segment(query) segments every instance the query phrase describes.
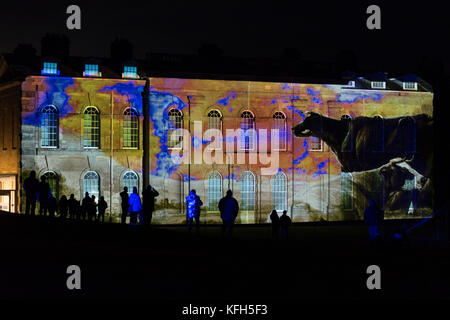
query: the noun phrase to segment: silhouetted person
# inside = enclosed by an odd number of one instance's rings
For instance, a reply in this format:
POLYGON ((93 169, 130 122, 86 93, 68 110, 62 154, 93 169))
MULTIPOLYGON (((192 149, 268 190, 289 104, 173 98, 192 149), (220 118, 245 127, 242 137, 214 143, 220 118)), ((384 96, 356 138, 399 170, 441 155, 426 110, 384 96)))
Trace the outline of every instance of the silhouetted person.
POLYGON ((76 201, 75 210, 76 219, 79 220, 81 220, 82 211, 82 207, 80 203, 80 201, 76 201))
POLYGON ((129 203, 128 188, 125 186, 120 194, 121 200, 121 207, 122 211, 121 220, 122 224, 124 224, 126 223, 126 219, 128 212, 129 203))
POLYGON ((373 200, 369 200, 369 205, 366 209, 364 213, 364 220, 367 225, 368 225, 369 237, 370 240, 374 240, 379 234, 378 232, 380 219, 380 212, 376 206, 374 201, 373 200))
POLYGON ((144 226, 150 226, 151 224, 152 217, 155 206, 155 197, 159 196, 159 195, 158 191, 151 186, 149 184, 143 193, 143 211, 142 209, 143 222, 144 226))
POLYGON ((36 178, 36 171, 32 170, 29 177, 24 180, 24 185, 23 187, 25 191, 26 199, 26 207, 25 214, 29 215, 27 214, 35 215, 35 212, 37 197, 39 181, 36 178))
POLYGON ((49 216, 51 217, 55 217, 55 212, 56 212, 58 208, 58 204, 57 199, 53 196, 51 196, 48 203, 48 208, 49 216))
POLYGON ((63 220, 64 219, 68 216, 67 215, 69 208, 69 201, 65 195, 62 195, 59 202, 59 210, 60 216, 63 220))
POLYGON ((68 208, 69 218, 71 219, 75 219, 77 212, 77 205, 78 201, 75 199, 74 194, 71 194, 69 199, 68 200, 68 208))
POLYGON ((129 197, 129 206, 128 211, 130 214, 130 225, 136 225, 137 223, 137 216, 142 209, 141 200, 139 196, 137 191, 137 187, 133 187, 133 192, 129 197))
POLYGON ((279 220, 281 231, 282 239, 287 239, 288 233, 288 229, 291 224, 291 218, 287 215, 287 211, 285 210, 284 210, 282 215, 279 220))
POLYGON ((91 198, 91 200, 89 204, 88 214, 88 218, 90 221, 94 221, 98 218, 96 216, 97 208, 97 204, 95 201, 96 198, 95 195, 92 195, 91 198))
POLYGON ((105 212, 108 206, 107 207, 107 202, 105 201, 103 196, 101 196, 98 205, 98 221, 102 220, 101 221, 102 223, 104 222, 105 212))
POLYGON ((42 175, 41 180, 41 181, 38 186, 38 194, 40 206, 39 211, 40 215, 42 215, 46 216, 48 208, 49 202, 51 196, 51 192, 49 184, 46 181, 46 177, 42 175))
POLYGON ((197 232, 199 231, 200 219, 200 213, 201 209, 200 208, 203 204, 198 195, 196 195, 196 190, 192 189, 186 199, 187 204, 186 211, 188 222, 188 231, 190 232, 192 228, 192 225, 194 218, 196 222, 196 228, 197 232))
POLYGON ((225 197, 220 200, 218 206, 223 223, 222 226, 222 234, 223 236, 227 230, 230 237, 231 236, 234 223, 239 211, 239 205, 236 199, 232 196, 233 194, 231 190, 228 190, 225 197))
POLYGON ((85 196, 82 200, 81 207, 81 218, 82 220, 86 220, 86 217, 89 210, 90 206, 91 199, 87 191, 85 194, 85 196))
POLYGON ((280 218, 276 210, 273 210, 270 215, 271 224, 272 230, 272 238, 274 239, 278 239, 279 234, 280 222, 280 218))

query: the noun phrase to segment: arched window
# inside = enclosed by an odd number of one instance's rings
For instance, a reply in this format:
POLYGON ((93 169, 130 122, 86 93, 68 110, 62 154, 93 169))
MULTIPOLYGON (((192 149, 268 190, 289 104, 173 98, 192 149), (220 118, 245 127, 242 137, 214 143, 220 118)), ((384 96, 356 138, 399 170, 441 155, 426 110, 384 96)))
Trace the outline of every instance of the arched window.
POLYGON ((139 192, 138 176, 135 172, 131 171, 128 171, 124 173, 122 182, 123 186, 121 187, 127 187, 128 189, 128 194, 130 195, 133 191, 133 187, 137 187, 138 189, 138 194, 139 192))
POLYGON ((182 149, 183 145, 183 134, 182 130, 178 130, 183 128, 183 117, 181 111, 176 109, 171 109, 168 113, 169 120, 168 125, 168 147, 171 149, 182 149))
POLYGON ((376 152, 384 152, 384 119, 380 116, 375 116, 373 119, 374 136, 374 140, 373 151, 376 152))
POLYGON ((286 128, 287 127, 286 122, 286 117, 284 113, 279 111, 273 114, 273 129, 277 129, 279 132, 279 145, 278 150, 286 150, 287 139, 287 135, 286 128))
POLYGON ((58 109, 52 105, 48 105, 42 109, 41 116, 41 147, 58 147, 58 140, 59 124, 58 109))
MULTIPOLYGON (((208 114, 208 129, 213 129, 217 130, 222 131, 222 117, 221 113, 217 110, 210 110, 208 114)), ((212 148, 217 149, 221 149, 222 145, 222 141, 216 139, 220 137, 215 136, 214 141, 211 142, 209 146, 212 148)))
POLYGON ((253 173, 249 171, 244 171, 241 177, 241 209, 245 211, 251 211, 255 210, 255 177, 253 173))
POLYGON ((124 111, 123 126, 123 144, 124 148, 133 148, 137 149, 139 144, 139 121, 138 114, 136 110, 132 108, 128 108, 124 111))
POLYGON ((344 210, 352 210, 353 208, 353 185, 352 176, 351 174, 346 172, 342 172, 341 175, 341 187, 342 201, 342 205, 344 210))
POLYGON ((208 203, 208 210, 211 211, 218 211, 218 204, 222 196, 222 176, 216 171, 212 172, 208 175, 207 185, 208 203))
POLYGON ((213 129, 222 130, 222 117, 221 113, 217 110, 210 110, 208 114, 208 129, 213 129))
POLYGON ((42 176, 45 176, 46 180, 47 183, 49 184, 52 196, 53 196, 58 199, 58 189, 59 185, 58 181, 58 177, 56 173, 51 171, 47 171, 49 172, 45 172, 42 176))
POLYGON ((283 172, 279 172, 272 177, 272 189, 273 205, 273 209, 278 211, 287 210, 287 181, 286 176, 283 172))
POLYGON ((249 111, 244 111, 241 115, 241 130, 240 149, 243 150, 253 150, 254 146, 255 134, 255 121, 253 113, 249 111))
POLYGON ((94 195, 96 197, 96 201, 98 201, 99 195, 99 177, 97 173, 92 171, 89 171, 84 175, 83 180, 83 193, 82 197, 84 198, 85 193, 88 192, 90 196, 94 195))
POLYGON ((84 113, 84 121, 83 126, 84 124, 83 139, 83 146, 86 148, 99 148, 100 144, 100 117, 98 109, 94 107, 87 107, 84 113))

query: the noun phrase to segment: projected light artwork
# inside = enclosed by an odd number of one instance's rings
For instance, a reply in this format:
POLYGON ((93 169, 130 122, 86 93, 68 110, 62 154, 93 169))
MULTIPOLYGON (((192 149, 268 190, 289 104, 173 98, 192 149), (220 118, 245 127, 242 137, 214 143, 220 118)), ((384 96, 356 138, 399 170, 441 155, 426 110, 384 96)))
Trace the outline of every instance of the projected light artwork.
MULTIPOLYGON (((207 223, 220 223, 217 201, 230 189, 241 205, 238 223, 266 223, 271 210, 287 210, 294 221, 345 220, 360 219, 371 198, 384 209, 386 218, 426 217, 431 213, 431 156, 432 92, 420 92, 359 89, 336 85, 163 78, 150 78, 149 182, 159 192, 152 223, 185 223, 186 197, 191 189, 195 189, 203 202, 201 221, 207 223)), ((22 87, 22 174, 25 179, 32 169, 40 176, 53 173, 52 192, 57 196, 74 194, 79 200, 88 185, 91 193, 104 197, 113 216, 120 214, 120 193, 124 186, 137 185, 139 195, 143 190, 143 105, 142 96, 145 80, 132 79, 136 72, 136 67, 123 69, 129 79, 77 78, 50 76, 28 76, 22 87)), ((55 66, 48 65, 43 73, 56 73, 55 66)), ((98 69, 90 66, 85 71, 97 76, 98 69)))

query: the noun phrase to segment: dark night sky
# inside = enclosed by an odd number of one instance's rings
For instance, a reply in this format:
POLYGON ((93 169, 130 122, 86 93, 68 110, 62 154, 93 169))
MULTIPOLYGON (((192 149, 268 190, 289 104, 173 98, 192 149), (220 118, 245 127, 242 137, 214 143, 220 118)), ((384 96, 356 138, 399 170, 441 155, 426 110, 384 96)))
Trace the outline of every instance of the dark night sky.
POLYGON ((39 39, 46 33, 65 33, 71 40, 71 54, 86 56, 109 56, 109 43, 117 36, 126 37, 135 45, 135 58, 143 58, 146 51, 174 53, 195 53, 202 43, 216 43, 223 49, 225 55, 247 57, 262 57, 277 58, 284 47, 297 47, 305 58, 316 57, 332 60, 340 50, 352 49, 357 55, 361 66, 388 72, 390 68, 415 69, 423 56, 440 57, 447 61, 450 56, 450 13, 444 9, 444 5, 428 2, 414 3, 407 1, 335 1, 327 4, 323 1, 298 1, 287 3, 280 0, 270 5, 259 2, 241 1, 234 2, 210 1, 206 4, 195 4, 189 1, 147 1, 143 4, 125 0, 121 5, 111 1, 76 1, 34 1, 26 2, 16 1, 11 4, 2 4, 0 15, 0 52, 11 52, 18 43, 31 43, 40 51, 39 39), (70 31, 66 29, 66 7, 71 4, 79 4, 82 12, 82 31, 70 31), (378 4, 381 8, 382 29, 373 31, 366 29, 366 7, 371 4, 378 4))

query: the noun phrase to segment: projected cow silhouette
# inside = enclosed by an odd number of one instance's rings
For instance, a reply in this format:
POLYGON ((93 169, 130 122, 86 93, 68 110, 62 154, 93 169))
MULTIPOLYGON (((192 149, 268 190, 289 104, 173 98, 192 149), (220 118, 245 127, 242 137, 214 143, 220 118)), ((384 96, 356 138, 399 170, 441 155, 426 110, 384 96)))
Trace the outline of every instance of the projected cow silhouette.
POLYGON ((377 117, 357 117, 353 119, 344 119, 338 120, 326 117, 314 112, 308 112, 305 120, 293 128, 293 134, 298 137, 307 137, 312 136, 320 138, 330 147, 340 163, 344 172, 359 172, 378 168, 388 163, 391 159, 398 158, 405 159, 411 167, 424 176, 431 177, 433 148, 432 137, 432 118, 425 114, 384 119, 377 117))

